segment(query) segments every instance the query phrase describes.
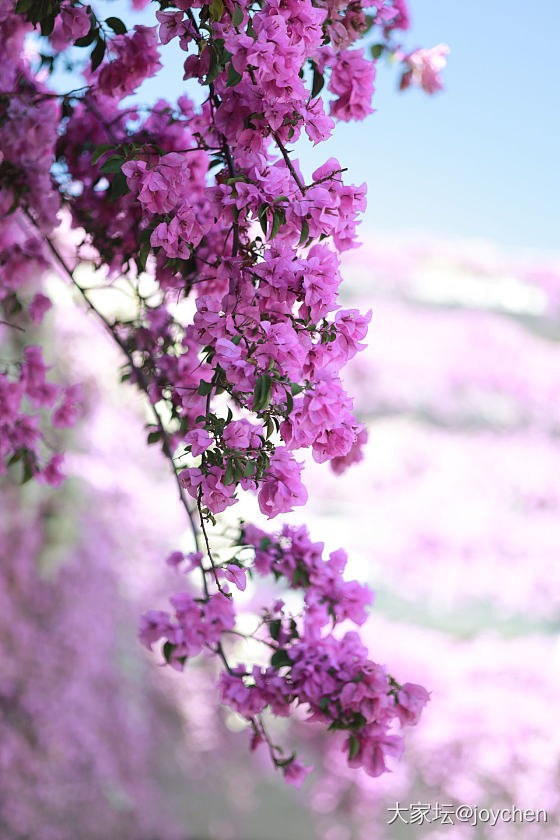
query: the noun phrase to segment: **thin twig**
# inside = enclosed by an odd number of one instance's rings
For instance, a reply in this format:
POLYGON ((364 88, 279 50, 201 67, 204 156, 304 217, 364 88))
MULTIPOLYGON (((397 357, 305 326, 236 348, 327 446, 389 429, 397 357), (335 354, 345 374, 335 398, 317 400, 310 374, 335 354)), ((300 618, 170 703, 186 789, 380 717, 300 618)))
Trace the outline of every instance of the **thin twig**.
POLYGON ((24 328, 18 325, 4 320, 0 320, 0 325, 4 325, 19 331, 21 332, 25 332, 24 328))
MULTIPOLYGON (((163 424, 162 418, 152 400, 149 391, 149 385, 142 370, 135 365, 132 355, 125 343, 118 335, 108 320, 93 304, 86 291, 75 279, 73 270, 71 270, 50 238, 46 235, 45 240, 52 253, 84 300, 88 307, 102 323, 115 342, 127 358, 134 373, 137 384, 147 397, 158 428, 160 432, 162 441, 162 450, 171 465, 179 493, 179 499, 187 514, 190 524, 196 551, 200 552, 200 545, 198 531, 193 512, 189 505, 174 462, 170 438, 163 424)), ((23 210, 28 219, 35 225, 35 221, 27 209, 23 210)), ((204 571, 202 576, 205 582, 204 571)))

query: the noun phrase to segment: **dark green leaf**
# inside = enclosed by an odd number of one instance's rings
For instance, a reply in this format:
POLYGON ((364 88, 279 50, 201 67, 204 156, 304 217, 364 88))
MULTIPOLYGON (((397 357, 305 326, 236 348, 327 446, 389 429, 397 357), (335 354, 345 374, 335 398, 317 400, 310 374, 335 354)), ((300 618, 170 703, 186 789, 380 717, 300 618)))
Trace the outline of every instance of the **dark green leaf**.
POLYGON ((119 172, 114 175, 111 184, 111 200, 114 200, 126 194, 130 191, 128 185, 126 177, 123 172, 119 172))
POLYGON ((278 208, 273 211, 273 222, 272 229, 270 234, 269 239, 270 240, 274 239, 281 227, 286 221, 285 210, 278 208))
POLYGON ((7 466, 11 466, 21 460, 25 452, 25 450, 20 448, 11 456, 7 463, 7 466))
POLYGON ((302 224, 302 229, 300 239, 297 246, 302 246, 306 242, 309 237, 309 225, 306 219, 304 217, 302 224))
POLYGON ((127 29, 123 21, 116 17, 111 16, 106 19, 105 23, 117 34, 121 35, 127 33, 127 29))
POLYGON ((206 396, 212 392, 213 386, 211 382, 207 382, 203 380, 201 380, 197 389, 197 393, 202 396, 206 396))
POLYGON ((253 411, 263 411, 269 404, 271 396, 272 380, 270 376, 265 374, 258 377, 255 386, 255 390, 253 404, 253 411))
POLYGON ((313 99, 317 97, 321 91, 324 85, 324 78, 315 65, 313 65, 313 80, 312 85, 311 98, 313 99))
POLYGON ((93 152, 92 157, 92 164, 96 164, 100 157, 113 147, 113 144, 107 143, 96 147, 93 152))
POLYGON ((262 204, 258 212, 258 216, 261 227, 265 236, 266 236, 267 232, 267 227, 268 221, 267 217, 268 213, 268 204, 262 204))
POLYGON ((70 117, 72 114, 74 109, 72 104, 70 100, 65 97, 62 102, 62 117, 70 117))
POLYGON ((163 646, 162 651, 165 660, 168 664, 170 662, 171 656, 176 646, 170 642, 166 641, 163 646))
POLYGON ((296 567, 293 575, 292 584, 295 588, 301 584, 305 586, 308 582, 306 573, 300 568, 296 567))
POLYGON ((271 638, 276 641, 278 640, 281 628, 281 619, 276 619, 271 621, 270 620, 268 627, 271 638))
POLYGON ((294 752, 287 758, 281 759, 275 758, 275 765, 278 767, 286 767, 294 761, 296 757, 296 753, 294 752))
POLYGON ((209 48, 211 51, 211 55, 209 71, 206 77, 205 82, 206 84, 210 84, 217 78, 221 71, 222 67, 219 62, 217 56, 215 49, 209 48))
POLYGON ((222 17, 224 10, 224 5, 223 0, 213 0, 209 8, 211 20, 215 22, 219 21, 222 17))
POLYGON ((290 666, 292 663, 290 658, 286 650, 280 649, 275 652, 272 656, 270 662, 271 667, 278 669, 284 666, 290 666))
POLYGON ((55 15, 47 15, 46 17, 42 18, 40 22, 41 34, 46 37, 52 34, 54 28, 55 20, 55 15))
POLYGON ((147 259, 149 255, 151 248, 150 243, 146 241, 142 246, 136 259, 137 268, 141 272, 145 271, 146 267, 147 259))
POLYGON ((359 753, 360 749, 360 743, 358 738, 354 735, 350 735, 349 744, 349 750, 348 759, 351 760, 359 753))
POLYGON ((77 39, 74 43, 75 46, 82 47, 86 47, 93 43, 93 42, 97 36, 98 30, 97 26, 92 26, 89 32, 81 38, 77 39))
POLYGON ((102 61, 104 57, 106 49, 106 42, 101 38, 99 36, 97 42, 91 54, 91 71, 94 72, 98 68, 102 61))
POLYGON ((294 406, 293 398, 292 394, 288 391, 286 393, 286 414, 290 414, 293 410, 293 404, 294 406))
POLYGON ((242 75, 235 68, 231 62, 230 62, 228 66, 227 87, 232 87, 238 85, 242 80, 242 75))
POLYGON ((265 420, 265 426, 267 434, 266 435, 267 441, 271 437, 274 432, 274 425, 272 420, 270 416, 267 416, 265 420))
POLYGON ((230 485, 234 483, 234 463, 229 459, 227 466, 224 477, 223 482, 224 485, 230 485))
POLYGON ((244 15, 242 10, 240 6, 236 4, 234 10, 232 17, 232 22, 235 27, 239 27, 243 23, 244 15))
POLYGON ((384 45, 382 44, 376 44, 371 46, 371 54, 374 59, 378 59, 382 53, 384 49, 384 45))
POLYGON ((147 442, 149 445, 160 442, 162 435, 161 430, 156 430, 158 431, 153 431, 149 433, 147 438, 147 442))
POLYGON ((23 457, 23 473, 22 477, 21 484, 25 484, 33 477, 34 473, 34 458, 32 454, 29 450, 25 450, 23 457))
POLYGON ((246 462, 245 467, 243 473, 243 477, 247 478, 251 477, 255 474, 256 470, 256 464, 250 460, 246 462))
POLYGON ((116 173, 121 171, 121 168, 124 162, 124 158, 120 155, 113 155, 104 162, 100 168, 100 171, 105 174, 111 174, 116 173))
POLYGON ((32 6, 35 0, 18 0, 14 11, 18 14, 25 14, 32 6))

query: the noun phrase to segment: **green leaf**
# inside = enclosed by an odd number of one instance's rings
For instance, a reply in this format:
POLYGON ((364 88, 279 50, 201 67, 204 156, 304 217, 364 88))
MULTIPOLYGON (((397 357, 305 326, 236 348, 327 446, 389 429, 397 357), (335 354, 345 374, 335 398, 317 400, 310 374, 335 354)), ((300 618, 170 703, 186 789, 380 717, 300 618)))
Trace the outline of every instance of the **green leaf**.
POLYGON ((110 16, 104 21, 115 33, 119 35, 126 34, 127 30, 125 25, 122 20, 117 17, 110 16))
POLYGON ((72 115, 74 108, 70 100, 65 97, 62 101, 62 117, 69 117, 72 115))
POLYGON ((14 11, 18 14, 25 14, 32 6, 35 0, 18 0, 14 11))
POLYGON ((359 753, 360 749, 360 743, 358 739, 355 735, 350 735, 349 744, 349 750, 348 759, 351 760, 359 753))
POLYGON ((268 441, 274 432, 274 425, 272 420, 270 416, 267 416, 265 420, 265 426, 267 434, 266 433, 266 438, 268 441))
POLYGON ((288 391, 286 393, 286 414, 291 414, 294 405, 293 398, 292 394, 288 391))
POLYGON ((114 175, 111 184, 111 191, 110 195, 112 201, 130 192, 126 177, 123 172, 119 172, 114 175))
POLYGON ((330 698, 327 696, 323 696, 320 700, 319 706, 321 710, 321 711, 325 712, 327 709, 330 703, 330 698))
POLYGON ((205 80, 205 84, 209 84, 213 82, 218 76, 222 70, 222 67, 218 60, 218 58, 215 49, 211 48, 211 54, 209 71, 207 75, 205 80))
POLYGON ((243 473, 243 477, 248 478, 252 477, 256 471, 256 464, 250 460, 246 462, 245 467, 243 473))
POLYGON ((269 239, 270 240, 274 239, 281 227, 286 221, 285 211, 281 208, 276 208, 273 212, 273 222, 272 229, 270 234, 269 239))
POLYGON ((322 74, 318 69, 314 63, 313 65, 313 78, 312 85, 311 98, 313 99, 317 97, 321 91, 324 85, 324 78, 322 74))
POLYGON ((281 619, 276 619, 271 621, 270 621, 268 625, 269 633, 272 639, 276 641, 278 640, 281 628, 281 619))
POLYGON ((228 64, 227 87, 232 87, 238 85, 242 80, 242 75, 235 68, 231 62, 228 64))
POLYGON ((149 445, 160 442, 162 437, 161 429, 156 431, 153 431, 148 434, 147 438, 147 442, 149 445))
POLYGON ((297 395, 303 391, 305 387, 297 383, 291 383, 290 387, 292 395, 297 395))
POLYGON ((21 448, 20 448, 11 456, 7 462, 7 466, 11 466, 21 460, 26 450, 21 448))
POLYGON ((309 225, 307 219, 304 218, 302 224, 302 229, 300 239, 297 246, 302 246, 306 242, 309 237, 309 225))
POLYGON ((100 168, 100 171, 105 174, 111 174, 116 173, 121 171, 121 168, 124 162, 124 158, 120 155, 111 155, 103 164, 100 168))
POLYGON ((212 392, 213 386, 211 382, 207 382, 203 380, 201 380, 198 387, 197 392, 200 396, 206 396, 212 392))
POLYGON ((166 641, 163 646, 162 651, 165 660, 168 664, 170 662, 171 656, 176 646, 170 642, 166 641))
POLYGON ((264 235, 266 236, 267 232, 268 218, 267 219, 268 211, 268 204, 262 204, 258 212, 258 216, 261 227, 264 235))
POLYGON ((209 8, 211 21, 216 22, 221 20, 224 10, 224 5, 223 0, 213 0, 209 8))
POLYGON ((292 663, 290 658, 286 650, 280 649, 275 652, 272 656, 270 662, 271 667, 278 669, 285 666, 290 666, 292 663))
POLYGON ((234 462, 231 460, 229 460, 227 466, 223 480, 223 485, 230 485, 234 483, 234 462))
POLYGON ((104 57, 106 49, 106 42, 101 38, 99 36, 97 42, 91 54, 91 71, 94 72, 98 68, 102 61, 104 57))
POLYGON ((272 384, 272 378, 266 374, 259 376, 256 382, 253 404, 253 411, 263 411, 269 404, 271 396, 272 384))
MULTIPOLYGON (((283 759, 275 758, 275 765, 278 767, 285 767, 292 763, 296 758, 296 753, 294 752, 287 758, 283 759)), ((275 749, 279 749, 278 747, 275 749)))
POLYGON ((382 44, 375 44, 371 46, 371 54, 373 58, 374 59, 378 59, 384 50, 384 45, 382 44))
POLYGON ((245 175, 239 175, 229 178, 227 178, 225 182, 228 185, 234 185, 240 182, 248 182, 248 177, 245 175))
POLYGON ((136 259, 136 264, 139 271, 141 272, 145 271, 148 257, 150 252, 151 248, 149 241, 143 244, 136 259))
POLYGON ((86 47, 93 43, 97 35, 98 31, 97 26, 92 25, 89 31, 86 35, 81 38, 77 39, 74 43, 75 46, 80 47, 86 47))
POLYGON ((41 19, 40 22, 41 34, 46 37, 53 33, 55 21, 55 15, 50 14, 41 19))
POLYGON ((295 587, 299 586, 300 584, 304 586, 308 585, 309 582, 306 573, 300 567, 296 567, 293 575, 292 584, 295 587))
POLYGON ((34 474, 34 456, 29 450, 25 450, 23 454, 23 473, 21 481, 22 485, 30 481, 34 474))
POLYGON ((244 15, 242 10, 240 6, 236 4, 234 10, 232 17, 232 22, 235 27, 239 27, 243 23, 244 15))
POLYGON ((258 410, 256 407, 262 399, 262 385, 261 380, 259 377, 256 381, 255 386, 253 400, 253 408, 255 411, 258 410))

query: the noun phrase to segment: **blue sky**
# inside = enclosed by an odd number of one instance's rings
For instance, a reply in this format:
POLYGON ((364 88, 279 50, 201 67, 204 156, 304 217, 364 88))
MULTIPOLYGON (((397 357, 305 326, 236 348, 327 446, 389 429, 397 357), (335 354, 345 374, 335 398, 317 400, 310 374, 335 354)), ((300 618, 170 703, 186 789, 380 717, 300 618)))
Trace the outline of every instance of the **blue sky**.
POLYGON ((513 0, 410 0, 412 27, 406 42, 413 47, 447 42, 451 48, 443 93, 430 97, 417 90, 397 94, 395 72, 386 66, 379 71, 375 103, 378 112, 361 124, 339 126, 331 149, 349 167, 354 180, 368 183, 367 226, 399 231, 418 230, 451 237, 484 237, 506 246, 555 249, 560 247, 560 169, 558 162, 560 126, 560 84, 556 44, 560 27, 560 1, 549 0, 535 4, 513 0))
MULTIPOLYGON (((378 111, 360 124, 339 124, 332 139, 312 150, 308 145, 298 151, 306 175, 331 155, 349 168, 348 181, 368 184, 368 209, 363 233, 379 229, 395 232, 422 232, 434 236, 488 239, 505 247, 555 249, 560 248, 560 169, 557 162, 560 130, 560 75, 556 56, 560 17, 560 0, 544 0, 538 3, 515 0, 410 0, 412 27, 405 37, 406 47, 431 46, 446 41, 451 49, 443 93, 430 97, 417 90, 397 93, 397 72, 384 64, 379 68, 374 105, 378 111)), ((163 51, 167 57, 165 69, 142 87, 142 98, 160 95, 173 100, 184 89, 179 50, 167 48, 163 51)), ((131 21, 123 0, 113 0, 98 7, 131 21)), ((152 4, 136 20, 151 24, 155 10, 152 4)))

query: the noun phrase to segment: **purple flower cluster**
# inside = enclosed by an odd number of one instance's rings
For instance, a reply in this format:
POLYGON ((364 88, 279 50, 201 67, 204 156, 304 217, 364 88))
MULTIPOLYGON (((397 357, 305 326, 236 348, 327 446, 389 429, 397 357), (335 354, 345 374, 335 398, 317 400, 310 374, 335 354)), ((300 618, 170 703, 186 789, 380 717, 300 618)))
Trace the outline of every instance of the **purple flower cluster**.
MULTIPOLYGON (((360 459, 367 434, 341 381, 345 364, 363 349, 371 314, 343 308, 339 300, 341 253, 355 248, 358 219, 365 208, 366 187, 345 184, 340 161, 330 158, 307 179, 289 148, 305 134, 314 145, 329 138, 337 120, 364 119, 371 111, 376 64, 354 45, 366 32, 376 33, 378 53, 399 54, 393 35, 409 26, 404 0, 341 3, 336 0, 267 0, 258 4, 230 0, 160 3, 153 26, 128 26, 116 16, 101 20, 94 7, 66 1, 49 4, 4 0, 0 14, 0 154, 0 281, 1 329, 17 331, 40 322, 51 302, 32 282, 52 266, 69 281, 123 353, 122 378, 137 386, 150 405, 149 443, 158 443, 170 465, 196 542, 186 571, 202 574, 203 587, 172 598, 173 615, 153 610, 142 619, 141 640, 148 646, 162 638, 165 659, 177 669, 203 650, 214 654, 257 702, 284 711, 294 702, 308 704, 315 716, 350 732, 349 756, 373 771, 384 768, 383 753, 398 750, 386 729, 397 713, 399 690, 370 663, 356 635, 334 636, 340 621, 363 623, 371 596, 366 588, 342 578, 347 556, 340 550, 323 559, 321 544, 311 544, 306 530, 285 528, 276 539, 248 527, 229 559, 218 561, 208 531, 216 516, 237 503, 242 490, 256 493, 261 512, 270 519, 307 503, 298 450, 310 450, 316 463, 330 462, 337 475, 360 459), (265 620, 275 652, 270 668, 256 676, 253 690, 242 681, 248 677, 230 666, 223 648, 223 635, 237 633, 235 603, 228 584, 241 591, 261 572, 271 572, 291 589, 305 589, 303 615, 297 620, 272 609, 265 620), (122 102, 162 68, 161 50, 173 40, 183 53, 184 78, 207 92, 199 106, 186 95, 142 109, 122 102), (71 67, 78 50, 90 50, 82 86, 61 95, 45 85, 61 59, 71 67), (127 315, 97 303, 97 292, 124 286, 132 308, 127 315), (24 47, 25 35, 38 26, 43 40, 39 57, 30 61, 24 47), (86 261, 97 277, 91 288, 82 287, 77 267, 86 261), (60 213, 73 228, 62 237, 56 233, 60 213), (250 540, 255 547, 254 567, 244 558, 250 540), (322 696, 312 687, 324 681, 322 696)), ((50 411, 50 427, 72 426, 79 411, 80 387, 61 388, 48 382, 40 348, 19 346, 19 368, 0 373, 0 453, 4 462, 23 460, 25 478, 35 474, 56 485, 62 478, 58 451, 43 467, 38 447, 48 441, 28 407, 50 411)), ((295 759, 283 760, 269 741, 272 758, 291 781, 300 782, 306 770, 295 759)), ((436 54, 417 71, 411 54, 405 62, 426 89, 435 85, 436 54)), ((252 720, 255 738, 269 740, 261 718, 252 720)), ((408 691, 401 706, 415 707, 408 691)), ((170 565, 183 565, 174 553, 170 565)))

